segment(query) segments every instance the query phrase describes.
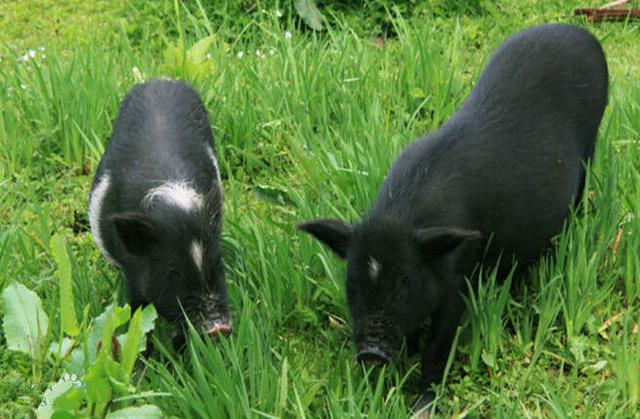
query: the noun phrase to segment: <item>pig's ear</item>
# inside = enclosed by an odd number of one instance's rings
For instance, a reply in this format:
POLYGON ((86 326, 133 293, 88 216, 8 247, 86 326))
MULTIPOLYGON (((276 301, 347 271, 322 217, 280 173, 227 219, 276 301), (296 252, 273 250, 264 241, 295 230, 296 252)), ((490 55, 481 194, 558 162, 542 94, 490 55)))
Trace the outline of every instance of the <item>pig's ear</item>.
POLYGON ((143 256, 149 253, 153 248, 161 236, 160 228, 142 213, 128 212, 126 213, 117 213, 111 216, 112 221, 120 238, 128 251, 132 254, 138 256, 143 256))
POLYGON ((338 220, 330 219, 321 219, 307 222, 297 225, 297 228, 310 234, 325 244, 338 256, 344 259, 348 248, 352 233, 352 227, 338 220))
POLYGON ((456 227, 429 227, 415 230, 415 238, 422 251, 431 255, 444 255, 454 250, 469 240, 479 239, 481 235, 480 231, 467 229, 456 227))

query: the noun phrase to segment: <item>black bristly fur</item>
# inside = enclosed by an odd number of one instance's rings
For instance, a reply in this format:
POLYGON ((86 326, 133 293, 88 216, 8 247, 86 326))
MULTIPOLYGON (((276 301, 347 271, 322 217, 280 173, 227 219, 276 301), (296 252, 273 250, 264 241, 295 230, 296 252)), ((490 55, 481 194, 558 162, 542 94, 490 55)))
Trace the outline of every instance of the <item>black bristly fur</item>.
POLYGON ((572 205, 581 199, 584 183, 584 166, 593 156, 598 128, 607 102, 608 76, 605 58, 600 44, 588 31, 569 25, 543 25, 522 31, 509 39, 496 51, 464 104, 441 129, 409 145, 393 164, 370 211, 359 225, 349 226, 337 220, 310 221, 299 226, 347 260, 347 298, 352 319, 356 347, 378 347, 367 355, 396 350, 401 346, 402 336, 408 337, 414 347, 419 326, 427 318, 431 318, 431 327, 422 356, 422 396, 418 406, 423 407, 433 399, 431 385, 440 382, 464 305, 461 295, 466 291, 465 276, 470 276, 479 263, 495 265, 502 253, 501 271, 508 271, 513 260, 522 268, 535 261, 550 244, 551 238, 560 232, 572 205))

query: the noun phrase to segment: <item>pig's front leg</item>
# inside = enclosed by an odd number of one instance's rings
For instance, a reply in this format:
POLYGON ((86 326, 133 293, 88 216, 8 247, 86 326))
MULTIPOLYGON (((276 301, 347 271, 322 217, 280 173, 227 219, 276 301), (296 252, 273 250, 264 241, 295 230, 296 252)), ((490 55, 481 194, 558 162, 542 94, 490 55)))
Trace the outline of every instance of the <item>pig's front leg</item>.
POLYGON ((422 394, 416 405, 415 410, 419 410, 431 404, 435 398, 435 394, 431 389, 432 384, 438 384, 442 379, 451 348, 464 308, 464 302, 457 287, 448 292, 441 310, 432 317, 432 326, 426 344, 422 354, 421 377, 421 388, 422 394))
POLYGON ((419 352, 420 342, 420 330, 419 330, 411 334, 406 335, 405 338, 407 350, 407 356, 411 356, 419 352))
POLYGON ((127 288, 130 306, 131 306, 131 312, 133 312, 139 307, 143 306, 148 303, 143 296, 139 291, 136 285, 133 281, 127 281, 127 288))

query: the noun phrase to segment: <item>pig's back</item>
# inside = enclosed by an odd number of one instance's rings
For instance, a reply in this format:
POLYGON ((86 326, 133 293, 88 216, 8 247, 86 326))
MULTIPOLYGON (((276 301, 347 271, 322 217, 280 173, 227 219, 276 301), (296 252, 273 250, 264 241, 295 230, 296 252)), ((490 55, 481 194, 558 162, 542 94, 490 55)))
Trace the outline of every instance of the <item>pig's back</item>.
POLYGON ((598 127, 606 104, 607 90, 607 69, 600 45, 587 31, 566 25, 545 25, 520 32, 500 47, 486 67, 474 89, 462 107, 439 131, 410 145, 395 162, 384 183, 371 215, 383 215, 410 219, 416 226, 453 225, 482 231, 485 240, 492 238, 494 252, 504 249, 525 263, 534 260, 554 235, 559 233, 572 203, 581 194, 584 172, 582 164, 592 156, 598 127))
POLYGON ((561 124, 576 133, 575 137, 562 139, 561 142, 574 142, 582 156, 591 157, 596 133, 607 101, 608 83, 608 72, 605 57, 599 42, 591 33, 584 29, 569 25, 549 24, 534 27, 520 32, 509 39, 498 49, 484 69, 473 90, 460 110, 451 120, 470 125, 473 129, 490 133, 512 131, 510 136, 494 136, 491 140, 478 136, 479 140, 492 142, 495 146, 506 141, 514 145, 529 146, 533 138, 528 133, 539 136, 535 140, 544 143, 549 128, 555 129, 561 124))
POLYGON ((136 86, 124 100, 115 123, 113 133, 104 156, 104 167, 112 173, 113 177, 127 183, 129 187, 147 189, 161 182, 176 180, 190 180, 199 185, 211 184, 219 177, 217 163, 213 157, 213 138, 206 111, 196 92, 183 83, 169 80, 159 80, 136 86))

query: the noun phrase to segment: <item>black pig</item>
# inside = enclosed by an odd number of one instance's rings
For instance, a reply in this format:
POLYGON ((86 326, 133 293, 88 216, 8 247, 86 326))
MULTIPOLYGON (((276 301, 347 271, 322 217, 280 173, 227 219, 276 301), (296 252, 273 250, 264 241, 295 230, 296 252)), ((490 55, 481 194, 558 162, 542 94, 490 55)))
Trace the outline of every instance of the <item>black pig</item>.
POLYGON ((129 298, 133 308, 152 302, 160 314, 171 320, 181 319, 183 310, 195 326, 211 335, 228 334, 231 330, 220 241, 222 222, 223 191, 213 145, 213 137, 206 110, 196 92, 184 83, 170 80, 160 80, 141 84, 133 88, 122 102, 112 135, 94 178, 89 201, 89 219, 94 238, 105 257, 121 269, 127 281, 129 298))
POLYGON ((432 324, 422 355, 422 386, 421 407, 433 400, 431 385, 440 381, 464 304, 461 296, 466 290, 465 276, 470 276, 477 264, 495 265, 502 253, 501 269, 508 271, 515 259, 522 268, 537 260, 543 250, 549 248, 551 238, 560 232, 573 204, 580 200, 584 184, 584 166, 593 156, 598 128, 607 102, 608 74, 605 58, 599 42, 586 30, 567 25, 544 25, 525 30, 508 39, 492 57, 466 101, 441 129, 409 145, 392 166, 371 209, 362 222, 352 226, 337 220, 316 220, 297 226, 321 241, 347 262, 347 295, 358 359, 389 361, 402 344, 403 336, 414 342, 420 325, 429 316, 432 324))

